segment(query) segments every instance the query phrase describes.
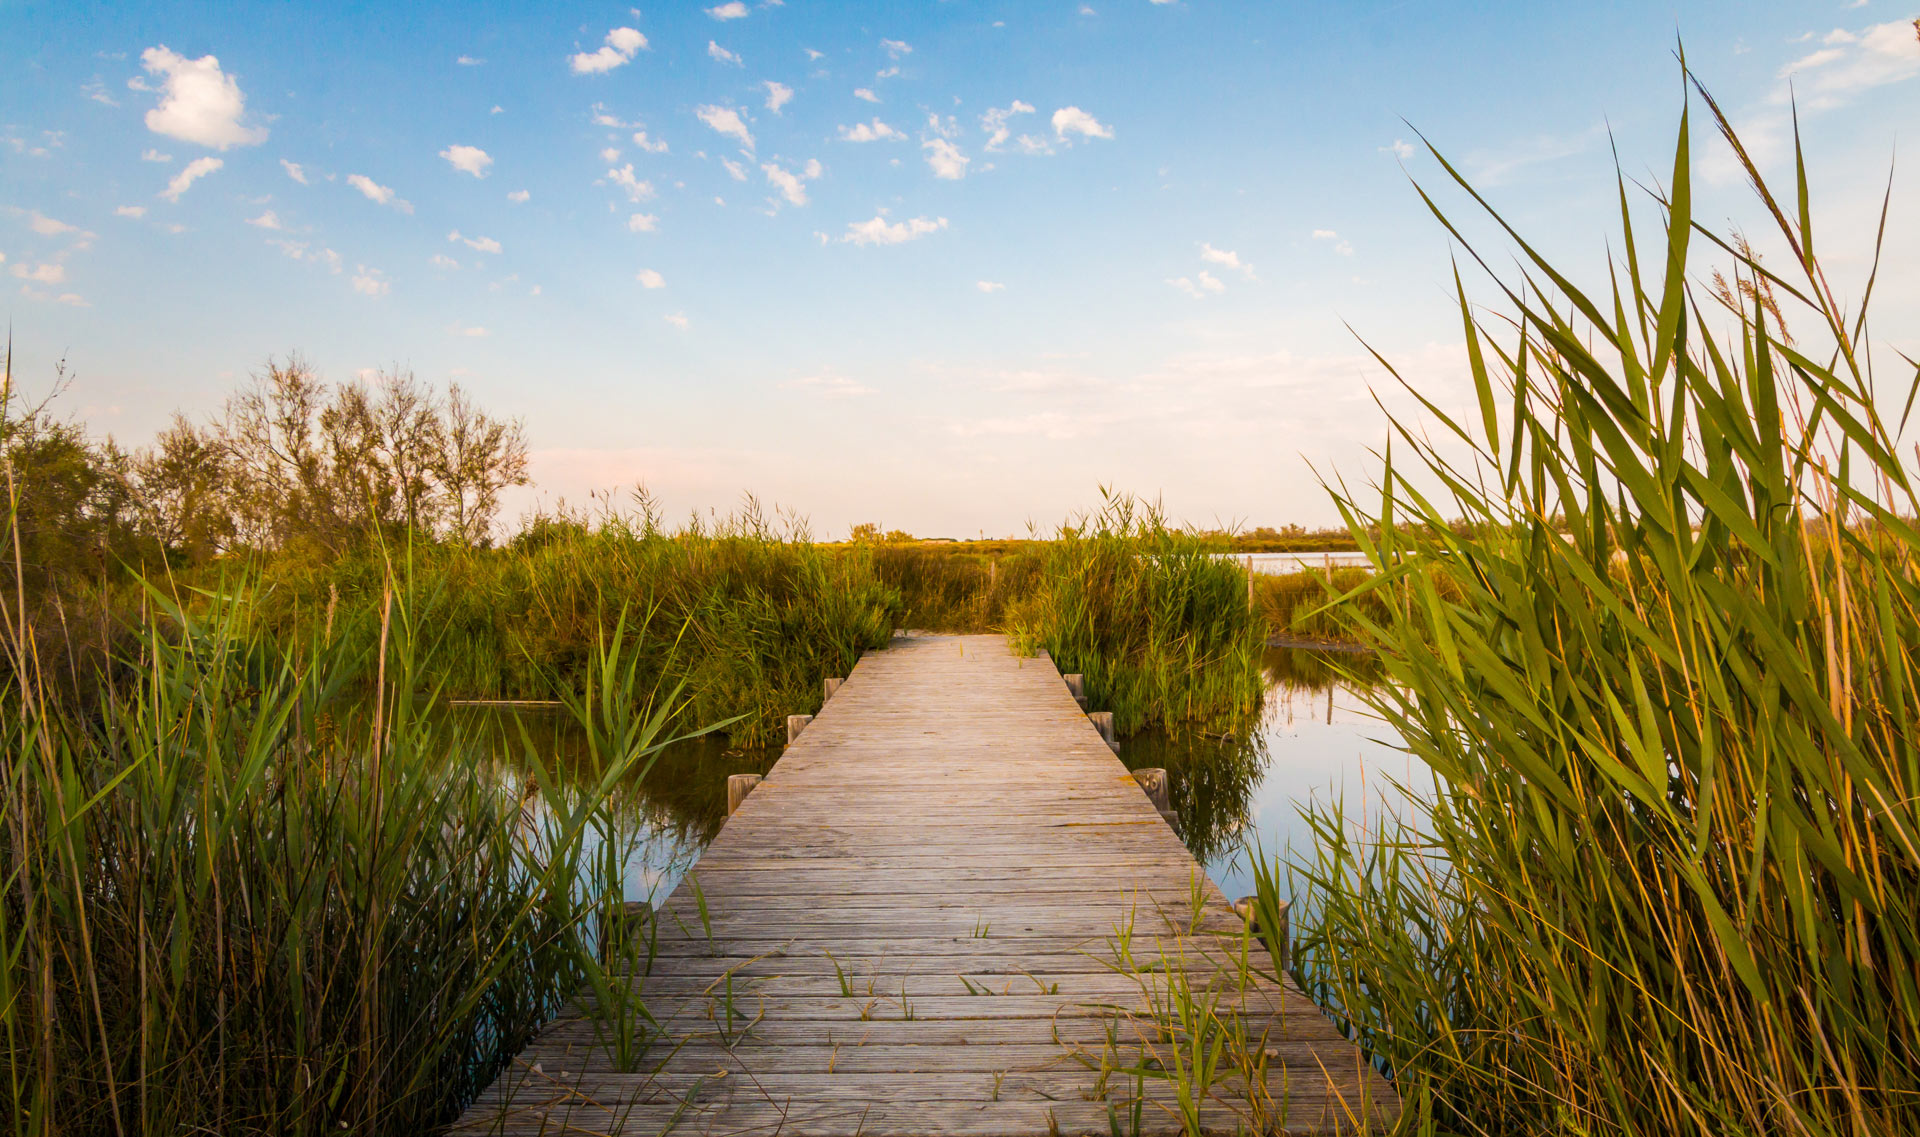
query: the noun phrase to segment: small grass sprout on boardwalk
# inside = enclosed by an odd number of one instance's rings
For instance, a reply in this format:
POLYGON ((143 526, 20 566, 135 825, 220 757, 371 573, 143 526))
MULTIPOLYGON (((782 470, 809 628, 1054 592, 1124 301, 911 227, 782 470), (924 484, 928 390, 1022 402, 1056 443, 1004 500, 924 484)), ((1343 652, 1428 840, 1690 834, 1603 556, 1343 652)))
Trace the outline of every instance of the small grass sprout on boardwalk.
MULTIPOLYGON (((1427 428, 1396 425, 1378 493, 1336 493, 1377 574, 1358 595, 1404 593, 1410 604, 1351 610, 1381 651, 1388 682, 1370 689, 1374 708, 1436 776, 1424 800, 1403 797, 1365 832, 1335 806, 1314 807, 1315 850, 1292 865, 1305 896, 1296 972, 1389 1072, 1421 1125, 1459 1133, 1889 1134, 1920 1129, 1920 498, 1903 436, 1920 382, 1913 363, 1868 336, 1878 246, 1854 302, 1842 302, 1816 252, 1815 175, 1795 135, 1793 185, 1777 195, 1714 100, 1695 83, 1692 93, 1749 179, 1775 251, 1765 263, 1740 233, 1722 238, 1693 216, 1691 112, 1682 115, 1671 177, 1652 202, 1664 239, 1645 242, 1646 218, 1620 179, 1620 233, 1591 290, 1507 227, 1519 264, 1490 314, 1457 291, 1478 414, 1457 422, 1427 403, 1427 428)), ((1442 158, 1442 168, 1496 227, 1507 225, 1442 158)), ((1464 243, 1449 214, 1430 196, 1436 217, 1464 243)))

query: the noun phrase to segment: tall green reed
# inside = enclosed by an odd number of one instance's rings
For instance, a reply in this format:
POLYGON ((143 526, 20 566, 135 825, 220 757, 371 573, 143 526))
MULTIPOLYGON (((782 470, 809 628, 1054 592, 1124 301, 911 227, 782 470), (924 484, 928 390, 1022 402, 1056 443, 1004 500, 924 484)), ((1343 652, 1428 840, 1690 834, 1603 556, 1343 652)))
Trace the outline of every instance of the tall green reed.
POLYGON ((1258 710, 1264 688, 1259 671, 1266 629, 1249 605, 1246 571, 1226 557, 1224 542, 1171 528, 1156 509, 1127 497, 1114 497, 1097 513, 1065 528, 1044 547, 1032 593, 1008 607, 1007 630, 1018 650, 1046 649, 1062 671, 1083 673, 1090 703, 1114 712, 1116 731, 1127 735, 1149 725, 1191 724, 1214 732, 1243 730, 1258 710))
MULTIPOLYGON (((254 589, 241 585, 187 604, 153 587, 145 641, 127 682, 89 716, 46 703, 27 657, 19 686, 0 696, 5 902, 0 904, 0 1038, 7 1130, 18 1133, 416 1133, 450 1119, 587 974, 594 916, 621 878, 589 854, 609 796, 657 750, 659 711, 619 735, 592 776, 552 777, 534 753, 519 762, 437 708, 416 667, 422 631, 403 591, 331 637, 284 643, 260 635, 254 589)), ((637 696, 602 685, 595 694, 615 703, 637 696)))
MULTIPOLYGON (((1659 243, 1643 245, 1621 180, 1619 253, 1606 290, 1589 293, 1539 255, 1441 158, 1445 171, 1518 247, 1518 279, 1500 286, 1505 314, 1484 317, 1457 288, 1479 420, 1457 423, 1426 401, 1437 439, 1397 422, 1377 500, 1335 493, 1378 574, 1353 595, 1402 592, 1407 602, 1353 612, 1380 649, 1389 682, 1370 689, 1376 709, 1436 775, 1429 803, 1410 798, 1364 826, 1330 806, 1311 810, 1318 851, 1293 867, 1310 892, 1295 971, 1396 1078, 1415 1118, 1432 1129, 1482 1133, 1888 1133, 1920 1130, 1920 586, 1920 500, 1885 409, 1914 395, 1877 389, 1866 315, 1878 259, 1856 304, 1841 302, 1816 256, 1807 163, 1796 138, 1794 193, 1777 197, 1716 104, 1694 85, 1787 249, 1787 267, 1766 266, 1742 237, 1720 238, 1692 216, 1690 119, 1683 113, 1659 243), (1732 282, 1701 264, 1700 241, 1713 246, 1732 282)), ((1437 201, 1433 214, 1467 245, 1437 201)))

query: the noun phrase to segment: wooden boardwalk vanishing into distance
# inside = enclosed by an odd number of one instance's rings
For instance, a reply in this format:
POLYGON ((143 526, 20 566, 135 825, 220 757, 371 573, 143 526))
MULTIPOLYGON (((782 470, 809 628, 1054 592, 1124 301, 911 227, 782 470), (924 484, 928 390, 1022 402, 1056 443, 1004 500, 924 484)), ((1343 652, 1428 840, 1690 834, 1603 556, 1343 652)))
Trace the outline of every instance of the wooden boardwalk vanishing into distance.
POLYGON ((1180 1021, 1181 990, 1221 1013, 1201 1034, 1223 1039, 1229 1022, 1266 1069, 1264 1089, 1223 1067, 1200 1118, 1206 1131, 1352 1131, 1398 1113, 1394 1091, 1291 983, 1276 985, 1266 953, 1112 751, 1047 658, 1016 658, 1000 636, 900 637, 864 658, 738 808, 656 917, 657 953, 636 985, 661 1031, 644 1054, 619 1055, 606 1044, 612 1024, 583 1001, 549 1025, 458 1123, 459 1133, 825 1135, 1180 1133, 1179 1083, 1153 1069, 1192 1061, 1196 1033, 1180 1021))

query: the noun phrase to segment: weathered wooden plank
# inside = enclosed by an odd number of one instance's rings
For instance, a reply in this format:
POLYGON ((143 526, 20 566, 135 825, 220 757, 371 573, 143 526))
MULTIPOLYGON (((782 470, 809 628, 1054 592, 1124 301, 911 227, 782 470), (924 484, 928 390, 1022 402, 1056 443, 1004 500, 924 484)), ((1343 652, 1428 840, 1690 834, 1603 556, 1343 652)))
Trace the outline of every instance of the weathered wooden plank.
POLYGON ((1205 1130, 1348 1130, 1355 1118, 1391 1119, 1399 1107, 1390 1087, 1300 992, 1259 973, 1266 956, 1099 734, 1049 660, 1014 658, 998 637, 896 638, 887 650, 866 655, 732 815, 697 866, 655 916, 653 955, 630 981, 661 1030, 623 1072, 589 1000, 568 1007, 462 1117, 459 1132, 777 1134, 784 1137, 1110 1133, 1115 1125, 1147 1135, 1180 1131, 1168 1080, 1120 1076, 1167 1044, 1166 990, 1176 981, 1237 1027, 1267 1069, 1264 1084, 1226 1081, 1202 1110, 1205 1130), (1284 1125, 1269 1111, 1286 1100, 1284 1125))

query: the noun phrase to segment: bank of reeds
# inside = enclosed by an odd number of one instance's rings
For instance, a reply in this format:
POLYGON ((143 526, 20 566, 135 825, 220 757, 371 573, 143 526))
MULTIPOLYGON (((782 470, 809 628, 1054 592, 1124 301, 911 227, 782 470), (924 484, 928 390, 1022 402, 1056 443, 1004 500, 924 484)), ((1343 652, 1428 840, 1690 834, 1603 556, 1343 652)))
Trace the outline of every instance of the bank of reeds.
POLYGON ((1805 159, 1792 194, 1776 197, 1711 99, 1695 88, 1777 227, 1786 263, 1764 265, 1741 237, 1719 238, 1691 216, 1689 120, 1683 115, 1671 181, 1659 200, 1665 240, 1642 244, 1624 183, 1610 289, 1584 292, 1510 230, 1521 265, 1494 318, 1459 299, 1479 415, 1458 423, 1427 406, 1439 440, 1399 427, 1377 496, 1337 495, 1377 572, 1360 596, 1407 590, 1412 604, 1349 610, 1382 651, 1388 681, 1368 689, 1379 712, 1437 778, 1363 827, 1336 806, 1311 810, 1319 848, 1293 866, 1311 895, 1297 910, 1296 974, 1394 1076, 1418 1126, 1457 1133, 1885 1134, 1920 1131, 1920 540, 1914 473, 1897 448, 1916 378, 1876 350, 1866 334, 1867 296, 1843 306, 1816 257, 1805 159), (1722 273, 1702 266, 1701 245, 1717 248, 1722 273))
POLYGON ((1044 548, 1031 592, 1007 608, 1007 629, 1018 651, 1046 650, 1063 673, 1082 672, 1091 705, 1114 712, 1116 731, 1127 735, 1149 725, 1189 725, 1216 733, 1243 730, 1257 711, 1264 691, 1260 667, 1266 627, 1249 606, 1245 571, 1224 556, 1220 542, 1168 526, 1156 510, 1128 498, 1112 498, 1101 511, 1066 527, 1044 548))
POLYGON ((595 967, 593 915, 620 901, 621 873, 603 858, 613 793, 642 775, 672 708, 614 662, 639 642, 616 624, 572 699, 594 744, 564 779, 550 774, 537 750, 513 753, 437 709, 416 664, 425 629, 403 594, 330 637, 286 643, 262 634, 255 587, 239 585, 188 608, 153 590, 145 643, 105 700, 85 715, 45 699, 29 657, 0 698, 5 893, 0 903, 0 1125, 11 1134, 415 1134, 445 1122, 595 967))

